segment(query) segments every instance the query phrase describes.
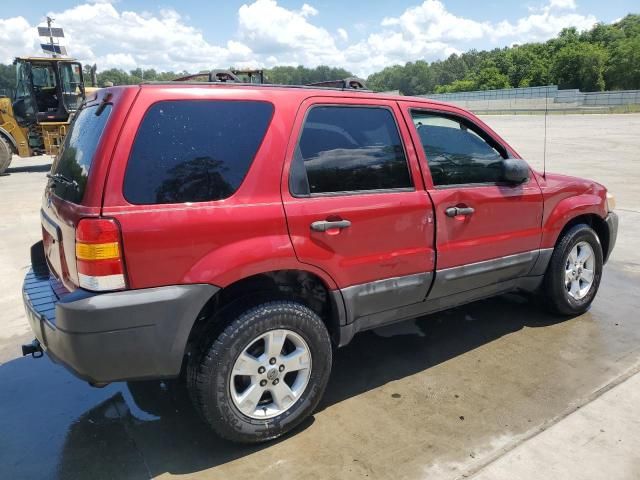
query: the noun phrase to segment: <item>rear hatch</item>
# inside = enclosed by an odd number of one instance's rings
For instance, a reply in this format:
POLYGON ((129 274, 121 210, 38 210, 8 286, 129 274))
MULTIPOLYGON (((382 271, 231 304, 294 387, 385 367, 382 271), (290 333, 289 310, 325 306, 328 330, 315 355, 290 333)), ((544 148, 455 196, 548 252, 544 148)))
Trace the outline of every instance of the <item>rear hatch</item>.
POLYGON ((80 219, 100 216, 100 205, 86 205, 82 203, 87 191, 88 182, 99 148, 101 139, 112 110, 112 105, 103 101, 82 107, 76 114, 61 150, 53 163, 43 198, 41 212, 42 231, 45 255, 54 285, 58 290, 61 282, 68 291, 75 290, 79 286, 75 249, 75 229, 80 219))

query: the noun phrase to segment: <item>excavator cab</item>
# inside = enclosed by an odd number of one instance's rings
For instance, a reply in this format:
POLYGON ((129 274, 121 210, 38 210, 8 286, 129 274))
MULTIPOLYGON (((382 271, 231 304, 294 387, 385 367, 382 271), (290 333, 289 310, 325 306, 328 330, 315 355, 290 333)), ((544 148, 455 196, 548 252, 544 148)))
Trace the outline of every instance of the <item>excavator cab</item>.
POLYGON ((14 63, 16 67, 16 91, 13 103, 13 110, 16 120, 20 126, 27 127, 35 124, 67 122, 85 99, 85 89, 81 63, 69 59, 25 57, 15 59, 14 63))

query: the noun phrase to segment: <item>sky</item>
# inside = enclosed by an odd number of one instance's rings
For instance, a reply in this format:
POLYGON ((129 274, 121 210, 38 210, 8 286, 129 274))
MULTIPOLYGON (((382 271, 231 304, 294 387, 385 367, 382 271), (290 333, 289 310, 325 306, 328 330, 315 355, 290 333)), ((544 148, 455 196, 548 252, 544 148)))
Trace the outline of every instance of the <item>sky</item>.
POLYGON ((387 66, 418 60, 433 61, 474 48, 487 49, 549 39, 565 27, 574 26, 581 30, 587 29, 597 22, 612 22, 629 13, 640 13, 638 1, 616 0, 489 0, 482 2, 465 0, 410 0, 349 2, 328 0, 247 0, 241 1, 147 0, 58 0, 54 2, 38 0, 3 0, 0 12, 0 63, 10 63, 15 56, 41 53, 36 27, 43 24, 47 14, 55 19, 54 26, 63 27, 66 36, 63 42, 70 54, 84 63, 97 64, 99 71, 111 68, 154 68, 159 71, 184 71, 195 72, 214 68, 271 67, 278 65, 301 65, 313 67, 321 64, 345 68, 358 75, 366 76, 387 66))

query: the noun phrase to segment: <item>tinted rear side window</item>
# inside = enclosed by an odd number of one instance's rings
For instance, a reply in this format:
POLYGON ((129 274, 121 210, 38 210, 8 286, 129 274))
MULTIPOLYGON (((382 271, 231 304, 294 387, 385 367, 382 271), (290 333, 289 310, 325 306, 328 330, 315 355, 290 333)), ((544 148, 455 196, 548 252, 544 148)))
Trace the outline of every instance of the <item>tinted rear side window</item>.
POLYGON ((139 128, 126 169, 124 185, 124 196, 132 204, 160 204, 220 200, 231 196, 242 182, 264 137, 273 112, 273 107, 270 103, 250 101, 167 101, 154 104, 147 112, 139 128))
POLYGON ((49 183, 57 196, 74 203, 81 203, 84 194, 89 173, 95 152, 111 110, 112 106, 108 104, 100 108, 96 106, 85 107, 78 112, 68 133, 60 153, 53 165, 51 173, 55 175, 59 174, 64 180, 49 183))
POLYGON ((291 192, 296 195, 406 188, 412 188, 412 182, 400 136, 392 112, 386 108, 378 107, 358 107, 323 106, 312 108, 307 115, 296 152, 291 173, 291 192))

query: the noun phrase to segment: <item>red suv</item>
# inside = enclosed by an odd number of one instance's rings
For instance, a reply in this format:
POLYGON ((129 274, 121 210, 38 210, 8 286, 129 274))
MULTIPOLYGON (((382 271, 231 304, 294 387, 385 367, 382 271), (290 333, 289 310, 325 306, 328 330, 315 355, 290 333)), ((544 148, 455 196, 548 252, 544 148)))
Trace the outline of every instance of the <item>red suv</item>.
POLYGON ((505 141, 474 115, 455 106, 419 98, 393 96, 352 89, 208 83, 164 83, 102 89, 79 112, 50 173, 41 209, 43 241, 32 247, 32 268, 24 282, 24 303, 37 340, 23 347, 25 354, 44 352, 95 386, 113 381, 170 378, 183 374, 197 409, 218 434, 233 441, 256 442, 274 438, 294 428, 314 410, 324 391, 332 365, 332 349, 347 344, 355 333, 511 291, 542 292, 552 310, 565 316, 583 313, 596 296, 604 265, 616 241, 617 221, 607 189, 591 180, 534 172, 505 141))

